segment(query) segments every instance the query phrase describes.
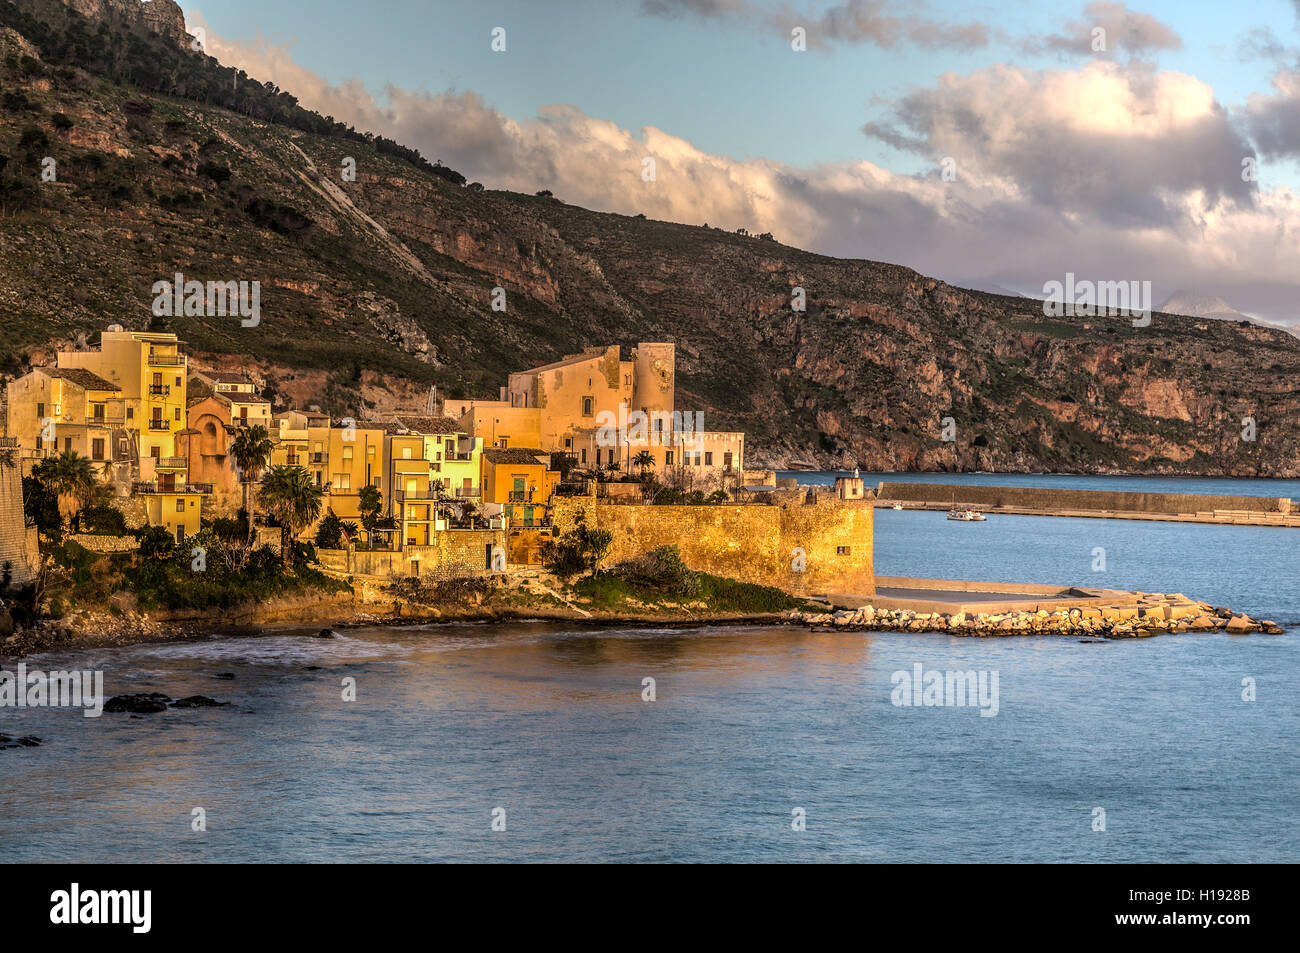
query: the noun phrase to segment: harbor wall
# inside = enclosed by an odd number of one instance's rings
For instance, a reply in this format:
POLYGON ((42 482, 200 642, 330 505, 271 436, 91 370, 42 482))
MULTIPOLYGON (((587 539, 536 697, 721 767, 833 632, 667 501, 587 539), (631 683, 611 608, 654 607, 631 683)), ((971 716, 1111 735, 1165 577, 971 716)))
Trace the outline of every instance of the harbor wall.
POLYGON ((1288 498, 1169 493, 923 483, 887 482, 881 481, 876 498, 881 500, 936 504, 968 504, 978 507, 1020 507, 1047 511, 1062 510, 1089 510, 1142 513, 1185 514, 1223 510, 1290 514, 1293 502, 1288 498))

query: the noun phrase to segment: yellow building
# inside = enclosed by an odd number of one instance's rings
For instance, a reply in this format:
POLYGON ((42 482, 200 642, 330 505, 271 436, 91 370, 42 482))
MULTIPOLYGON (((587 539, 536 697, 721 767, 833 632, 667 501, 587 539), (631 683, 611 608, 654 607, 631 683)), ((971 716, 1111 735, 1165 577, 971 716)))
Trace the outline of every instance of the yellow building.
POLYGON ((136 487, 136 492, 145 502, 149 525, 165 527, 180 544, 185 538, 197 534, 201 527, 201 520, 203 495, 196 487, 180 484, 168 489, 151 483, 136 487))
POLYGON ((18 439, 25 460, 33 462, 49 455, 69 450, 94 461, 105 477, 112 463, 119 462, 131 463, 135 455, 136 436, 125 429, 125 405, 120 387, 90 371, 70 368, 42 367, 7 384, 7 434, 18 439))
POLYGON ((457 421, 457 428, 464 433, 481 439, 486 447, 506 448, 515 446, 536 447, 541 441, 540 410, 535 407, 515 407, 506 399, 496 400, 445 400, 442 406, 443 414, 457 421))
POLYGON ((484 514, 490 517, 502 512, 510 525, 531 525, 546 520, 553 486, 559 482, 559 473, 550 469, 550 456, 541 450, 521 448, 490 448, 483 451, 482 501, 484 514))
POLYGON ((328 431, 328 443, 322 459, 327 461, 329 478, 326 484, 328 491, 328 506, 341 518, 355 521, 360 519, 359 494, 361 487, 371 485, 379 489, 384 499, 388 501, 388 487, 384 479, 384 447, 387 424, 367 421, 351 426, 331 427, 328 431))
POLYGON ((446 527, 438 511, 438 498, 441 494, 440 486, 435 486, 433 465, 425 456, 425 437, 416 433, 391 433, 385 439, 386 485, 392 490, 386 499, 386 513, 398 520, 401 545, 429 545, 432 533, 446 527))
POLYGON ((187 384, 187 359, 180 349, 181 342, 174 333, 127 331, 115 325, 101 334, 100 349, 91 351, 58 352, 57 359, 58 368, 87 370, 112 383, 119 389, 124 408, 124 427, 136 434, 140 464, 140 479, 148 481, 154 477, 154 461, 164 458, 176 459, 175 433, 186 428, 187 384))

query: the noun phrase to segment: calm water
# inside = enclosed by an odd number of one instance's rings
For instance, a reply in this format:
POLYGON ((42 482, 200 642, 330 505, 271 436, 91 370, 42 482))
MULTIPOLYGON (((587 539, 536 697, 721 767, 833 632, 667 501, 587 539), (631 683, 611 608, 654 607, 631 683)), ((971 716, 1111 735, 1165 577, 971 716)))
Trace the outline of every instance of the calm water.
MULTIPOLYGON (((73 711, 0 710, 0 733, 42 735, 42 748, 0 751, 0 860, 179 861, 577 860, 722 861, 1295 861, 1298 857, 1300 662, 1296 628, 1281 636, 1188 635, 1095 645, 1068 639, 959 639, 938 635, 816 633, 798 629, 590 630, 550 624, 352 630, 330 642, 292 635, 42 657, 28 664, 104 667, 109 692, 161 690, 175 697, 198 692, 235 703, 227 709, 85 719, 73 711), (997 671, 1000 711, 987 719, 974 708, 904 708, 891 705, 892 672, 923 668, 997 671), (193 807, 207 809, 208 832, 190 832, 193 807), (357 679, 357 701, 340 700, 343 678, 357 679), (1257 701, 1241 701, 1243 677, 1256 679, 1257 701), (807 831, 791 831, 791 810, 807 811, 807 831), (646 676, 656 679, 657 701, 640 700, 646 676), (1107 831, 1091 830, 1096 806, 1106 810, 1107 831), (490 830, 496 807, 506 811, 506 832, 490 830)), ((1183 592, 1300 625, 1298 530, 996 516, 983 524, 950 524, 942 513, 877 512, 876 566, 880 573, 1096 584, 1183 592), (1107 571, 1093 573, 1094 547, 1106 549, 1107 571)))

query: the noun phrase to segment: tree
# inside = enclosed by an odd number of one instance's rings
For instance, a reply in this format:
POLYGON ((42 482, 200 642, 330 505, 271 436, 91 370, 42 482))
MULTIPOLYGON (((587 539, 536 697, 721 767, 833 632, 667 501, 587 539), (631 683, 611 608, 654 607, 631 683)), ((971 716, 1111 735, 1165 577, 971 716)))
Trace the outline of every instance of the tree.
POLYGON ((304 467, 280 465, 271 467, 262 479, 260 492, 261 502, 276 519, 281 528, 281 552, 283 565, 287 569, 292 566, 296 537, 320 516, 325 491, 319 486, 315 485, 308 471, 304 467))
POLYGON ((555 574, 566 580, 578 574, 594 572, 608 553, 613 541, 613 535, 609 530, 594 529, 587 525, 584 516, 579 515, 573 528, 558 538, 544 538, 542 545, 542 560, 555 574))
POLYGON ((637 467, 639 472, 643 474, 646 469, 653 469, 656 464, 653 454, 648 449, 643 449, 633 456, 632 463, 637 467))
POLYGON ((358 496, 358 507, 361 518, 361 524, 366 529, 369 548, 374 549, 374 534, 383 504, 382 496, 378 488, 372 485, 366 485, 360 489, 358 496))
POLYGON ((234 460, 243 484, 244 508, 248 516, 248 542, 252 546, 254 535, 254 527, 251 486, 258 478, 275 446, 265 427, 259 424, 239 429, 230 447, 230 453, 234 460))
POLYGON ((56 496, 60 522, 60 535, 65 536, 71 531, 72 523, 86 503, 93 491, 96 483, 95 471, 91 461, 70 449, 58 455, 41 461, 33 470, 33 476, 56 496))

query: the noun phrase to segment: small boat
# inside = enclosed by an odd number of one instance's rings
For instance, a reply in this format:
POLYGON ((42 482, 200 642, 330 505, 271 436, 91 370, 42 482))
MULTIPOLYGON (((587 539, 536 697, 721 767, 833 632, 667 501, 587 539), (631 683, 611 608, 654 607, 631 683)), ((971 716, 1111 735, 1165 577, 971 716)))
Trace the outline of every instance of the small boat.
POLYGON ((892 507, 893 510, 900 511, 904 509, 902 504, 898 502, 895 502, 892 507))
POLYGON ((953 506, 947 514, 947 520, 966 521, 985 521, 986 517, 981 513, 969 506, 963 507, 953 506))

